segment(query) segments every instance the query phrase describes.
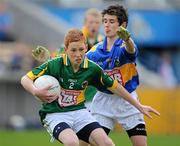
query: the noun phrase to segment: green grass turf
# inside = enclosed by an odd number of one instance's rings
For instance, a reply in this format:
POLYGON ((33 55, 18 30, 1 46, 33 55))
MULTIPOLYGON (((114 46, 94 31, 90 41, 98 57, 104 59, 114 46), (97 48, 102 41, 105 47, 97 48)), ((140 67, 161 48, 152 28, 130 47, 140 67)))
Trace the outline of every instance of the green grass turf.
MULTIPOLYGON (((56 141, 53 143, 49 143, 50 137, 46 131, 22 131, 20 132, 0 130, 0 146, 61 146, 63 145, 56 141)), ((180 135, 150 135, 148 138, 148 146, 180 146, 180 135)), ((113 139, 114 143, 115 141, 116 146, 131 146, 131 144, 126 134, 114 132, 109 136, 113 139)))

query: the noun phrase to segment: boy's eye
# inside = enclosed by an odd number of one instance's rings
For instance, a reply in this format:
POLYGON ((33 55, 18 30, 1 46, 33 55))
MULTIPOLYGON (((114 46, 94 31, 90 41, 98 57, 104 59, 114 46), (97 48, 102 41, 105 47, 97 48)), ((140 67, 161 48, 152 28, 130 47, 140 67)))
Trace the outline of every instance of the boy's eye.
POLYGON ((102 22, 107 23, 107 20, 105 19, 102 20, 104 21, 102 22))
POLYGON ((110 23, 114 23, 116 21, 114 20, 110 20, 110 23))
POLYGON ((78 50, 82 52, 84 49, 85 48, 81 48, 78 50))
POLYGON ((111 19, 109 20, 105 19, 104 18, 103 23, 108 23, 108 22, 113 24, 114 22, 115 24, 115 20, 111 19))
POLYGON ((71 51, 74 52, 77 50, 74 48, 72 48, 71 51))

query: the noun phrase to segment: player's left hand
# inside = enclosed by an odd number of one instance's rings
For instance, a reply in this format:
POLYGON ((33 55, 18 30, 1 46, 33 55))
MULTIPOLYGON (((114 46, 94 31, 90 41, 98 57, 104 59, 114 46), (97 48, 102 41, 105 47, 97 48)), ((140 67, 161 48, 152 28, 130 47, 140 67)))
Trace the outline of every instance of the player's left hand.
POLYGON ((50 52, 48 51, 49 50, 42 46, 37 46, 36 48, 32 50, 32 55, 34 58, 36 60, 40 62, 44 62, 48 60, 50 57, 50 52))
POLYGON ((40 101, 47 103, 51 103, 52 102, 58 98, 58 96, 53 94, 49 93, 49 91, 52 87, 52 85, 50 85, 46 87, 41 89, 35 88, 34 87, 33 94, 33 95, 37 97, 40 101))
POLYGON ((160 113, 156 110, 153 108, 149 106, 143 105, 141 105, 141 112, 149 118, 153 119, 152 118, 152 117, 150 113, 152 113, 156 115, 160 116, 160 113))
POLYGON ((126 29, 124 27, 120 26, 118 29, 117 34, 119 37, 125 41, 129 40, 130 36, 131 36, 130 32, 126 29))

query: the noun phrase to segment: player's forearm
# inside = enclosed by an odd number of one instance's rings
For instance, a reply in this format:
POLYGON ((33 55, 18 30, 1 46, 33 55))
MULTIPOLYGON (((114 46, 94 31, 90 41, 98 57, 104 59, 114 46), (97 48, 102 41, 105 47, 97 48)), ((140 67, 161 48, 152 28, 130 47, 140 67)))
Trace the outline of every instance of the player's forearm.
POLYGON ((126 41, 125 40, 126 50, 128 53, 133 53, 131 54, 135 53, 135 48, 133 40, 130 38, 126 41))
POLYGON ((21 78, 21 83, 24 88, 33 95, 35 95, 35 91, 36 89, 34 85, 33 86, 33 81, 26 75, 21 78))
POLYGON ((112 91, 113 93, 118 95, 119 96, 123 98, 138 109, 139 111, 143 111, 142 110, 141 108, 142 108, 140 103, 134 99, 133 99, 131 95, 124 87, 119 84, 118 85, 116 89, 112 91))

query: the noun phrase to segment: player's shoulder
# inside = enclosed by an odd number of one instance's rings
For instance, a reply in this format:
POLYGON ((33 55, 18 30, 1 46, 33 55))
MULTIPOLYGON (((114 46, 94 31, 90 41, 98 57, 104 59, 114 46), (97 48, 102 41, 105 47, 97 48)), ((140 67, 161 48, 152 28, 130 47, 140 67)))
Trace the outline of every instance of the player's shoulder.
POLYGON ((95 45, 98 49, 101 49, 103 46, 103 41, 100 42, 95 45))
POLYGON ((98 43, 92 47, 89 51, 90 52, 94 52, 102 48, 103 46, 103 42, 100 42, 98 43))
POLYGON ((102 69, 101 68, 98 64, 93 61, 88 59, 88 67, 90 70, 94 70, 98 71, 102 69))
POLYGON ((93 61, 87 58, 88 62, 88 67, 95 67, 96 65, 97 64, 93 61))
POLYGON ((63 55, 56 57, 53 58, 48 60, 47 63, 50 64, 55 64, 60 65, 58 64, 63 63, 63 55))
POLYGON ((58 61, 62 60, 62 56, 56 56, 58 57, 53 57, 53 58, 48 61, 50 62, 54 61, 58 61))

